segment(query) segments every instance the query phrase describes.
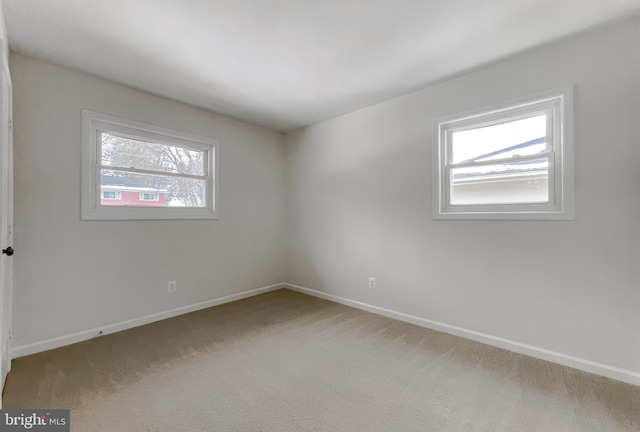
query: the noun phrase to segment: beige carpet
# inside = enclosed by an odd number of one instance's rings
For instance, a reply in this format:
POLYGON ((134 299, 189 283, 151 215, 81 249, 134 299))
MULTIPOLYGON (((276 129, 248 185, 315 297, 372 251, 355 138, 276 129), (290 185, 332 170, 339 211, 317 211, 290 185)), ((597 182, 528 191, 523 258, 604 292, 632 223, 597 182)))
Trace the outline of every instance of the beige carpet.
POLYGON ((617 431, 640 431, 640 388, 378 316, 286 290, 278 291, 32 356, 15 360, 4 391, 4 407, 71 408, 72 432, 103 431, 430 431, 439 432, 484 431, 596 432, 617 431))

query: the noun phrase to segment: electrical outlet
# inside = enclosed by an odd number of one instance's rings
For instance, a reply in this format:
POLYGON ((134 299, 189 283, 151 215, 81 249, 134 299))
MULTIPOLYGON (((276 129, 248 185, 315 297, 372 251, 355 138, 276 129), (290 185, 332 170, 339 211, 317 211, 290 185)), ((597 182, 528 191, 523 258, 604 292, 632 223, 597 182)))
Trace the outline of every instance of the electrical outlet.
POLYGON ((176 292, 177 288, 177 284, 176 281, 168 281, 167 286, 167 292, 169 293, 176 292))
POLYGON ((369 288, 376 288, 376 278, 374 277, 369 277, 369 288))

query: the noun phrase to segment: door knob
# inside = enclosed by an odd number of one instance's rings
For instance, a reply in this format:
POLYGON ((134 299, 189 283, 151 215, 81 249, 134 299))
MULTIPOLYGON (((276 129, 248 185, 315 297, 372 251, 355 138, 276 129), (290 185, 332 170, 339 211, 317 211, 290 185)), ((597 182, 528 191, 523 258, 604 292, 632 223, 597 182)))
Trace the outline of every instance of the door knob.
POLYGON ((14 253, 14 251, 12 247, 8 247, 8 248, 2 250, 2 253, 8 255, 8 256, 12 256, 14 253))

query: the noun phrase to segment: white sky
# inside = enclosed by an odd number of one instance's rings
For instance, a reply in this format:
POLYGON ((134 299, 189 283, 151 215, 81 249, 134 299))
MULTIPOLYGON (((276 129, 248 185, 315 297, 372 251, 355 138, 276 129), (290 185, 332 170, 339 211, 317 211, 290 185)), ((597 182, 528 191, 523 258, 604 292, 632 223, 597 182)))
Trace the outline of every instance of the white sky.
MULTIPOLYGON (((456 132, 452 134, 453 143, 452 148, 452 163, 457 163, 515 145, 546 136, 546 115, 538 116, 478 129, 456 132)), ((532 148, 521 149, 514 154, 526 155, 540 152, 540 146, 532 146, 532 148)), ((500 155, 504 157, 510 155, 500 155)))

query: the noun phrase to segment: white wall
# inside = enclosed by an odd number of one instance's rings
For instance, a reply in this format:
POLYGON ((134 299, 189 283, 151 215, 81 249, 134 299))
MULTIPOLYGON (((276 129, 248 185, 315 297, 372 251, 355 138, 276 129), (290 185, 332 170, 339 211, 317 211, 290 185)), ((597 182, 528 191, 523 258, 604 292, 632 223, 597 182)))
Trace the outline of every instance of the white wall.
POLYGON ((2 47, 2 51, 4 56, 8 58, 9 54, 9 50, 5 19, 4 14, 3 7, 0 0, 0 36, 2 47))
POLYGON ((143 93, 90 76, 12 54, 9 60, 14 81, 15 203, 15 240, 14 347, 102 326, 281 282, 285 279, 283 236, 284 228, 284 153, 282 135, 158 97, 143 93), (81 112, 84 108, 217 139, 221 142, 221 216, 219 220, 176 221, 80 221, 81 112), (178 293, 166 294, 167 280, 177 280, 178 293))
POLYGON ((286 135, 289 282, 315 290, 525 344, 636 373, 640 371, 640 53, 636 47, 640 38, 640 22, 636 20, 539 49, 416 92, 286 135), (576 221, 434 221, 431 216, 432 118, 486 105, 575 82, 576 221), (367 276, 377 276, 377 289, 367 288, 367 276))

